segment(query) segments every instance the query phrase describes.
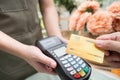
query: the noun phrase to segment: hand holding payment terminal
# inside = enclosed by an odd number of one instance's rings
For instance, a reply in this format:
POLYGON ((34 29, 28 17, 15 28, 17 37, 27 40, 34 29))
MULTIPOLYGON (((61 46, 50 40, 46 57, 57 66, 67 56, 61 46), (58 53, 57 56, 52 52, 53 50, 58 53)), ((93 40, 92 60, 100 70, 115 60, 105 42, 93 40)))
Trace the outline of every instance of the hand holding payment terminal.
POLYGON ((66 48, 66 44, 59 39, 58 37, 52 36, 53 37, 48 37, 41 40, 36 41, 36 46, 40 49, 41 49, 44 54, 54 59, 57 63, 57 68, 56 66, 55 70, 61 79, 62 80, 88 80, 89 77, 91 73, 91 68, 89 64, 84 60, 81 58, 74 55, 68 54, 65 52, 66 48))

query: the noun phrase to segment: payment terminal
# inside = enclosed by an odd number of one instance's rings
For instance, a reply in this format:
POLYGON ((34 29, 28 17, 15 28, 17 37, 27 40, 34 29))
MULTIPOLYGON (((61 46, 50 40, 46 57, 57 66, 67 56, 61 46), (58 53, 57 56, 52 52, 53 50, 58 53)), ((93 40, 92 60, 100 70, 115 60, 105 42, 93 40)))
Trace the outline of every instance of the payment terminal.
POLYGON ((91 73, 91 68, 89 64, 83 59, 74 55, 68 54, 67 54, 65 50, 66 50, 66 44, 57 37, 55 36, 51 36, 53 37, 48 37, 41 40, 37 40, 36 42, 36 46, 46 55, 54 59, 57 63, 57 67, 55 69, 56 73, 58 74, 61 79, 62 80, 88 80, 91 73))

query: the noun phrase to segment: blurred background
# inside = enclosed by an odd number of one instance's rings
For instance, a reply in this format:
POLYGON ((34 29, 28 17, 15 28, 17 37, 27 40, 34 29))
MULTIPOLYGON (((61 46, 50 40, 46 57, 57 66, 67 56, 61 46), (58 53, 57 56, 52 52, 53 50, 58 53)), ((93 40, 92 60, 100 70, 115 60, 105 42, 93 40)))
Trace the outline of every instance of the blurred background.
MULTIPOLYGON (((74 31, 75 32, 73 32, 69 30, 69 24, 68 26, 69 20, 69 18, 72 12, 77 9, 77 8, 81 3, 82 2, 86 0, 54 0, 55 4, 59 17, 59 23, 61 24, 59 24, 61 31, 62 35, 66 38, 69 39, 71 33, 77 33, 75 34, 79 33, 74 31)), ((95 0, 98 1, 100 4, 101 8, 103 8, 103 9, 109 5, 114 1, 116 0, 95 0)), ((37 6, 39 18, 40 18, 42 29, 42 31, 44 35, 44 37, 46 37, 46 33, 42 19, 41 13, 39 11, 39 6, 37 6)))

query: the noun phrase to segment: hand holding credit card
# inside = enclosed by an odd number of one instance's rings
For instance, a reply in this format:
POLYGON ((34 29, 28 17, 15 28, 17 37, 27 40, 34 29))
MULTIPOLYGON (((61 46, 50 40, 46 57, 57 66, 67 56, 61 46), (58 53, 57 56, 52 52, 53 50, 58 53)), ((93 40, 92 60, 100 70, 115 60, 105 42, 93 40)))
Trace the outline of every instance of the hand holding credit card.
POLYGON ((94 43, 94 39, 89 38, 77 35, 72 34, 68 43, 66 51, 69 55, 70 54, 76 55, 90 61, 97 63, 101 63, 102 64, 104 60, 104 50, 102 50, 96 47, 94 43))

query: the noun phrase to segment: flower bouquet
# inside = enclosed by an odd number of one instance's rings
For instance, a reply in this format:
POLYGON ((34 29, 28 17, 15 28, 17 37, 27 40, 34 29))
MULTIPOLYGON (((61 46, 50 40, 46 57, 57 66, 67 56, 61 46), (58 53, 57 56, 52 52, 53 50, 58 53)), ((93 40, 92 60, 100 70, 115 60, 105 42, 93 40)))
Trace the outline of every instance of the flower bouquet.
POLYGON ((70 17, 69 22, 69 29, 72 31, 78 31, 80 35, 81 34, 88 33, 86 34, 91 35, 88 37, 92 37, 90 36, 94 37, 104 34, 106 34, 114 32, 120 31, 120 1, 115 1, 103 10, 104 9, 100 8, 100 6, 99 2, 95 1, 86 1, 82 2, 78 8, 74 11, 73 12, 70 17))

